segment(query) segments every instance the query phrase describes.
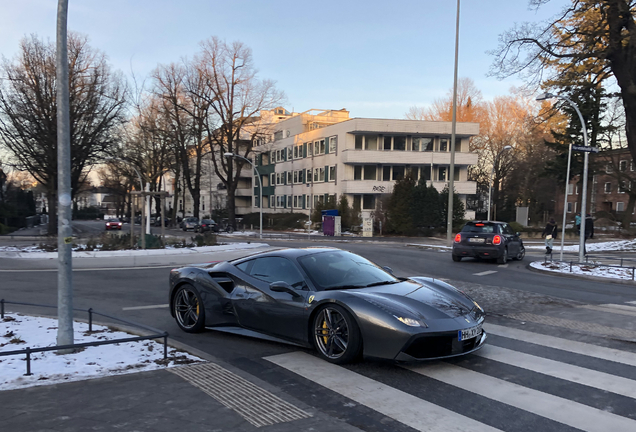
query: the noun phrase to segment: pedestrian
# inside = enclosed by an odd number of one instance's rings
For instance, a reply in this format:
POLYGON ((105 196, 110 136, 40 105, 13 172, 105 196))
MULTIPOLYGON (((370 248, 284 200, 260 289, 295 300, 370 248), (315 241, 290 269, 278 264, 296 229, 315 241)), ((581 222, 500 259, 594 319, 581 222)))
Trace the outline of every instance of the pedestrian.
POLYGON ((594 223, 592 218, 590 214, 586 214, 585 224, 585 228, 584 249, 584 255, 587 255, 586 246, 586 242, 588 238, 592 239, 594 234, 594 223))
POLYGON ((542 238, 545 238, 546 254, 551 254, 554 240, 557 238, 557 225, 554 218, 550 218, 550 219, 543 231, 542 238))
POLYGON ((576 232, 579 233, 580 233, 581 217, 580 213, 577 213, 575 216, 575 222, 576 232))

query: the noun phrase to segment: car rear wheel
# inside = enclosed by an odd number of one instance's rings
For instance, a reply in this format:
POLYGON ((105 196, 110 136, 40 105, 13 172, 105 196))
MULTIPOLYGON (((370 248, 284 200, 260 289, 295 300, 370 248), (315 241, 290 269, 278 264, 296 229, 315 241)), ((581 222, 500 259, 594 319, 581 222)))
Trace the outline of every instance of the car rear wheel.
POLYGON ((190 284, 184 284, 177 289, 173 303, 173 310, 178 326, 184 331, 190 333, 200 332, 204 329, 205 319, 205 310, 198 290, 190 284))
POLYGON ((349 312, 337 305, 333 304, 324 307, 316 314, 313 323, 314 344, 321 358, 329 362, 337 364, 343 364, 351 362, 357 359, 361 355, 362 342, 360 332, 357 324, 349 312))
POLYGON ((525 248, 522 247, 519 252, 515 258, 515 260, 522 261, 525 256, 525 248))
POLYGON ((505 264, 508 260, 508 252, 507 248, 505 248, 503 253, 502 256, 497 259, 497 263, 501 264, 505 264))
POLYGON ((462 259, 462 257, 457 255, 452 255, 452 258, 454 262, 460 262, 462 259))

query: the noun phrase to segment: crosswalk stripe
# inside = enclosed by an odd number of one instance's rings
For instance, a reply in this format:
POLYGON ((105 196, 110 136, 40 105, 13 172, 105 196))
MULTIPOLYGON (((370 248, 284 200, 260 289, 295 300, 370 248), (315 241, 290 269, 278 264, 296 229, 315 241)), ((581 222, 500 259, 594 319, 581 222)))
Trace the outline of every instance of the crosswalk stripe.
POLYGON ((459 431, 466 432, 491 432, 499 430, 482 423, 426 401, 341 367, 334 365, 302 352, 294 352, 267 357, 265 359, 316 383, 411 427, 419 431, 442 432, 459 431))
POLYGON ((486 271, 478 273, 474 273, 473 275, 482 276, 493 274, 498 272, 496 271, 492 271, 492 270, 490 271, 486 271))
POLYGON ((578 306, 581 308, 598 311, 617 314, 632 316, 636 316, 636 307, 623 305, 613 304, 602 304, 600 305, 584 305, 578 306))
POLYGON ((422 366, 404 366, 409 370, 482 396, 541 416, 588 432, 627 431, 636 431, 636 421, 556 396, 529 388, 457 366, 446 363, 432 363, 422 366))
POLYGON ((501 336, 526 342, 592 357, 624 364, 632 366, 636 366, 636 354, 632 353, 585 343, 526 331, 488 323, 483 326, 487 331, 495 335, 501 336))
POLYGON ((477 352, 479 356, 517 367, 588 386, 632 398, 636 399, 636 381, 621 377, 589 369, 531 355, 491 345, 487 345, 477 352))
POLYGON ((631 304, 635 304, 636 306, 636 301, 629 301, 625 303, 631 304))

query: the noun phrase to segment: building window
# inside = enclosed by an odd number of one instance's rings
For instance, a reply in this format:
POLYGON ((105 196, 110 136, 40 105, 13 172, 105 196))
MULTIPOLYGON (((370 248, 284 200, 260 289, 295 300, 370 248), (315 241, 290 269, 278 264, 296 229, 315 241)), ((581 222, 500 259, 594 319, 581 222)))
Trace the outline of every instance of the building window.
POLYGON ((276 185, 276 173, 271 173, 270 176, 270 185, 276 185))
POLYGON ((573 184, 568 184, 568 195, 572 195, 573 194, 574 186, 573 184))
POLYGON ((631 182, 628 183, 624 181, 623 181, 619 183, 618 193, 624 193, 630 190, 631 188, 631 182))
POLYGON ((354 166, 354 180, 362 180, 362 169, 363 167, 359 165, 360 166, 354 166))
POLYGON ((375 195, 365 194, 363 197, 362 208, 367 210, 371 210, 375 209, 375 195))
POLYGON ((403 166, 393 166, 392 179, 393 180, 400 180, 404 178, 405 171, 405 167, 403 166))
POLYGON ((299 176, 299 172, 297 170, 293 172, 293 183, 296 184, 300 181, 298 181, 299 176))
POLYGON ((572 202, 568 202, 567 205, 567 213, 572 213, 573 209, 573 204, 572 202))
POLYGON ((376 180, 377 170, 376 166, 374 165, 365 165, 364 168, 364 180, 376 180))
POLYGON ((308 183, 312 183, 312 169, 310 168, 305 170, 305 181, 308 183))
POLYGON ((605 170, 607 174, 611 174, 613 172, 613 168, 611 162, 606 165, 605 170))
POLYGON ((378 148, 378 137, 376 136, 366 136, 364 137, 365 141, 365 150, 377 150, 378 148))
POLYGON ((336 178, 336 167, 335 165, 329 167, 329 181, 331 182, 335 182, 336 178))
POLYGON ((438 181, 446 181, 447 171, 447 167, 438 167, 438 181))
POLYGON ((393 150, 398 151, 405 151, 406 149, 406 137, 404 136, 396 136, 395 138, 394 136, 393 150))
POLYGON ((454 181, 460 181, 460 168, 458 167, 454 167, 454 181))
POLYGON ((361 195, 354 195, 353 198, 353 208, 356 209, 361 209, 361 205, 362 197, 361 195))
POLYGON ((287 179, 286 184, 292 184, 292 173, 291 171, 287 171, 287 179))
POLYGON ((385 181, 390 181, 391 179, 391 166, 383 166, 383 176, 382 180, 385 181))
POLYGON ((383 145, 383 149, 386 150, 391 150, 392 146, 392 137, 388 136, 385 136, 384 138, 383 145))
POLYGON ((606 182, 604 185, 604 192, 607 193, 611 193, 611 182, 606 182))
POLYGON ((440 146, 439 150, 440 152, 444 152, 448 151, 448 139, 441 139, 440 142, 440 146))
POLYGON ((362 150, 363 148, 363 136, 361 135, 355 135, 355 149, 362 150))
POLYGON ((287 197, 287 208, 291 208, 292 206, 292 197, 293 196, 289 195, 287 197))
POLYGON ((319 180, 317 181, 324 182, 325 180, 325 169, 326 168, 322 167, 318 169, 319 171, 319 180))
POLYGON ((626 160, 621 160, 619 163, 619 170, 623 172, 626 171, 627 171, 627 165, 628 161, 626 160))
POLYGON ((431 179, 431 167, 429 166, 423 166, 422 168, 421 166, 420 178, 422 178, 427 181, 430 181, 431 179))
POLYGON ((328 152, 331 153, 336 153, 337 149, 337 137, 335 136, 329 138, 329 147, 328 152))
POLYGON ((616 205, 616 211, 619 212, 623 212, 625 210, 624 206, 625 208, 624 202, 617 202, 616 205))
POLYGON ((412 151, 432 151, 433 149, 433 142, 432 138, 413 137, 415 138, 412 138, 412 151))

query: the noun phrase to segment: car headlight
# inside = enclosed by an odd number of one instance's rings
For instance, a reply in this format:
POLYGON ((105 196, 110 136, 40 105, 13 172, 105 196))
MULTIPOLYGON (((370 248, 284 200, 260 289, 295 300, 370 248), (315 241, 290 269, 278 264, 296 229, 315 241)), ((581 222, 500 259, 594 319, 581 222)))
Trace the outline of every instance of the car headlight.
POLYGON ((476 306, 478 310, 479 310, 483 313, 484 311, 482 307, 475 301, 473 300, 474 305, 476 306))
POLYGON ((418 327, 422 326, 422 323, 418 320, 411 318, 401 317, 394 315, 395 318, 401 322, 409 326, 414 327, 418 327))

